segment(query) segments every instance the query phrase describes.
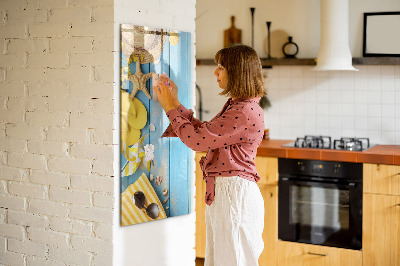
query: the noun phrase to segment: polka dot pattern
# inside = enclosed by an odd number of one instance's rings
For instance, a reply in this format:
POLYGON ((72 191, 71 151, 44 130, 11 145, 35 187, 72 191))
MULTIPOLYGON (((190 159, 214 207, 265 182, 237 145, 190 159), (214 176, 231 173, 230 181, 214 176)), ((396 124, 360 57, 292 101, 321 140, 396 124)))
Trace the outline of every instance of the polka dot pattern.
POLYGON ((181 105, 176 109, 170 110, 167 114, 170 124, 162 137, 179 137, 186 146, 196 151, 208 151, 207 155, 200 160, 200 166, 203 172, 203 178, 206 183, 206 189, 205 202, 209 205, 213 202, 215 194, 214 187, 214 177, 219 176, 223 177, 230 176, 239 176, 251 181, 256 182, 260 179, 254 161, 257 149, 263 138, 264 126, 264 118, 263 111, 258 104, 260 97, 257 98, 228 100, 220 112, 212 119, 208 122, 202 122, 193 117, 193 111, 187 109, 181 105))

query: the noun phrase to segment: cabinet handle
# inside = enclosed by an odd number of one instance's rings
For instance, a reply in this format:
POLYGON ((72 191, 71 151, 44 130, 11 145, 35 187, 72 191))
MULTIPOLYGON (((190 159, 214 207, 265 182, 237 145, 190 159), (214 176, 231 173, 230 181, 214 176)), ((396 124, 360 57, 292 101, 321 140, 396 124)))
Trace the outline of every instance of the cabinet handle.
POLYGON ((328 256, 328 254, 322 254, 318 253, 308 252, 308 254, 313 255, 324 256, 328 256))

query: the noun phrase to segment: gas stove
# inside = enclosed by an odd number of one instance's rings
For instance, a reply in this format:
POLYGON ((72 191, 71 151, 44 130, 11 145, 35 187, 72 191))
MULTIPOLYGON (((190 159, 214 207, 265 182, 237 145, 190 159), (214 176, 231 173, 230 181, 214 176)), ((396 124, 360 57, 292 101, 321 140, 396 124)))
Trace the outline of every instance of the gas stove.
POLYGON ((298 137, 295 142, 289 143, 282 146, 289 147, 306 148, 329 149, 351 151, 363 151, 372 147, 369 142, 369 138, 357 138, 343 137, 332 141, 330 136, 317 136, 307 135, 303 137, 298 137))

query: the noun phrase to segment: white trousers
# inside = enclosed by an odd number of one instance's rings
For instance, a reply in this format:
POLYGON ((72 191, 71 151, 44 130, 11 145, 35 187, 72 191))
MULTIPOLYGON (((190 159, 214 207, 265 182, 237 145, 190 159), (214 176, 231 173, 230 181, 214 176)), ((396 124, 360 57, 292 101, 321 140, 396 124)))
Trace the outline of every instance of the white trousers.
POLYGON ((250 181, 237 176, 231 177, 215 177, 215 197, 213 202, 210 206, 206 205, 205 221, 206 219, 206 243, 205 266, 258 266, 258 259, 264 247, 262 236, 264 225, 264 201, 258 186, 255 182, 250 181))

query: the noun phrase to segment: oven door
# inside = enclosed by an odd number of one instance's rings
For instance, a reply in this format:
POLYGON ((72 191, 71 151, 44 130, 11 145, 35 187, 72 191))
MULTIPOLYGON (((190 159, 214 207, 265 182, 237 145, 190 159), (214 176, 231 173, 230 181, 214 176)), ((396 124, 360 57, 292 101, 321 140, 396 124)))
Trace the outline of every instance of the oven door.
POLYGON ((313 177, 284 177, 280 176, 279 184, 278 225, 278 238, 283 240, 328 246, 360 250, 362 246, 362 181, 356 182, 345 182, 332 179, 328 181, 313 177))

